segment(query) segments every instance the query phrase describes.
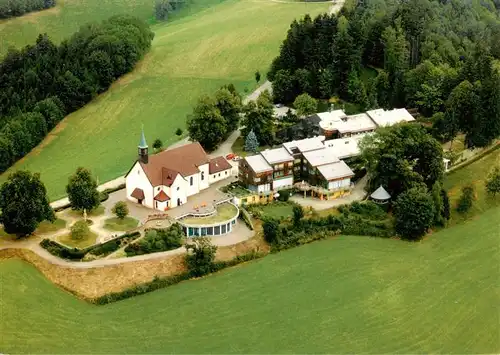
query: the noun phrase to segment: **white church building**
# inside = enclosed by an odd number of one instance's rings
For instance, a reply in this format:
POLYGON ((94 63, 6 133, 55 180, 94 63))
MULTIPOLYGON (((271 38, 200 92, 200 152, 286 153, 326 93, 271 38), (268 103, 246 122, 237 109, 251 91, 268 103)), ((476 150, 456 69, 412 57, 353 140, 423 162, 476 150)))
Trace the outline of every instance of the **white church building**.
POLYGON ((164 151, 154 155, 148 156, 148 147, 143 131, 138 149, 138 159, 126 175, 126 187, 127 199, 150 208, 162 211, 179 206, 187 202, 189 196, 194 195, 207 188, 213 183, 231 176, 232 165, 223 157, 209 158, 204 150, 198 142, 191 143, 174 149, 164 151))

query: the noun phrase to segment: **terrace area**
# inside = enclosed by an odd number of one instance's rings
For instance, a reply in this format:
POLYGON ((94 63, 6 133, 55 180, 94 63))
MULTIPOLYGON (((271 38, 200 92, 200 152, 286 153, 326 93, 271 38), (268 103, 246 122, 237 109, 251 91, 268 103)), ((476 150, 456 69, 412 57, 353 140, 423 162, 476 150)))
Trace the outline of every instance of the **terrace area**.
POLYGON ((228 221, 238 216, 238 211, 237 207, 230 203, 226 202, 215 207, 212 212, 202 211, 199 213, 195 211, 191 212, 188 217, 182 217, 178 220, 181 224, 192 225, 210 225, 228 221))

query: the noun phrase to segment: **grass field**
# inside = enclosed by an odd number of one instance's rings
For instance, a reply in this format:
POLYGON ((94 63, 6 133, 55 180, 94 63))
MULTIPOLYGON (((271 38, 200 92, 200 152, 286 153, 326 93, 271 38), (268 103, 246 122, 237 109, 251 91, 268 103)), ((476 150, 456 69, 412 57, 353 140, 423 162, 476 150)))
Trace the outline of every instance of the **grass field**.
POLYGON ((47 10, 31 13, 21 17, 4 20, 0 20, 0 58, 5 55, 9 47, 19 48, 34 42, 40 33, 47 33, 55 42, 59 42, 78 30, 80 26, 86 23, 91 22, 101 21, 113 15, 119 14, 132 13, 136 16, 144 20, 149 20, 153 14, 153 2, 150 0, 80 0, 56 0, 57 6, 47 10))
MULTIPOLYGON (((185 128, 186 115, 191 112, 193 105, 201 94, 212 92, 221 85, 232 82, 243 94, 245 87, 249 93, 255 87, 254 72, 258 69, 264 76, 271 61, 277 54, 281 43, 292 20, 308 12, 313 15, 327 10, 329 4, 297 3, 280 3, 263 0, 200 0, 187 14, 168 24, 153 26, 155 37, 151 51, 132 73, 126 76, 113 85, 110 90, 80 110, 70 115, 33 151, 10 170, 23 169, 40 172, 52 200, 63 196, 68 177, 79 166, 88 167, 103 182, 114 178, 127 172, 136 157, 136 151, 142 123, 150 144, 158 137, 167 146, 176 140, 175 131, 178 127, 185 128)), ((71 33, 68 26, 61 25, 65 36, 71 33)), ((66 22, 71 19, 55 17, 54 21, 66 22)), ((96 2, 95 0, 82 0, 77 3, 96 2)), ((6 178, 6 173, 0 176, 0 181, 6 178)), ((133 4, 143 3, 137 0, 133 4)), ((2 29, 1 38, 5 37, 2 29)))
POLYGON ((494 208, 472 221, 434 234, 421 243, 408 243, 395 240, 344 236, 331 240, 312 243, 198 280, 185 282, 179 285, 105 306, 90 305, 55 287, 32 266, 17 260, 9 260, 0 262, 0 282, 4 291, 0 301, 0 349, 6 353, 211 353, 498 353, 500 349, 499 325, 500 305, 499 272, 500 254, 497 218, 500 208, 494 208))
MULTIPOLYGON (((459 223, 472 217, 476 216, 493 207, 500 206, 500 196, 494 197, 486 193, 485 182, 488 174, 494 166, 500 166, 500 148, 467 166, 456 171, 451 172, 445 176, 444 182, 444 186, 448 191, 450 199, 450 204, 452 208, 452 224, 459 223), (456 210, 456 205, 461 194, 461 188, 471 183, 474 186, 476 198, 470 211, 464 215, 459 214, 456 210)), ((498 215, 496 220, 500 223, 500 215, 498 215)))

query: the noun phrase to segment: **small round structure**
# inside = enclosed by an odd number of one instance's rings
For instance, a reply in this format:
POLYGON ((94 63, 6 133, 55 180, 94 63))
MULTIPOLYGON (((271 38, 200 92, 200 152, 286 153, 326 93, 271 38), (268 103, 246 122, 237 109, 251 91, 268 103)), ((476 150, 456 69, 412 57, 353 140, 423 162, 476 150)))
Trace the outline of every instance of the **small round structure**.
POLYGON ((391 197, 391 195, 382 187, 384 186, 381 186, 371 194, 370 197, 375 203, 380 204, 387 204, 389 201, 391 197))
POLYGON ((194 211, 177 219, 177 222, 182 226, 187 237, 208 236, 218 236, 227 234, 231 232, 237 222, 237 219, 239 215, 239 210, 237 206, 232 203, 226 201, 213 206, 215 213, 198 213, 194 211))

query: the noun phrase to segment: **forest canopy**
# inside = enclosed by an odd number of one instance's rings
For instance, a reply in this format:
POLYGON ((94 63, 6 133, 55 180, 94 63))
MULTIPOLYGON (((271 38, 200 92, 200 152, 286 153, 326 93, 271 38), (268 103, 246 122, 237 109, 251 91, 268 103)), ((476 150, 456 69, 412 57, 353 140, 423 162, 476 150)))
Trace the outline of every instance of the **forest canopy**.
POLYGON ((280 49, 280 54, 273 61, 267 77, 272 81, 275 101, 290 103, 299 95, 305 92, 314 97, 328 99, 335 95, 346 101, 353 102, 364 108, 387 108, 400 107, 417 108, 421 114, 437 122, 434 132, 436 137, 442 140, 452 139, 459 131, 465 133, 467 145, 471 147, 488 145, 500 132, 500 0, 463 0, 348 0, 338 15, 322 14, 313 19, 307 15, 299 21, 293 21, 280 49), (362 72, 367 68, 375 69, 378 74, 373 80, 362 80, 362 72))
POLYGON ((38 144, 57 123, 66 115, 80 108, 97 95, 107 90, 111 83, 124 74, 130 72, 136 64, 149 49, 154 35, 145 23, 131 16, 116 16, 97 24, 88 24, 59 45, 54 44, 46 35, 40 35, 34 45, 29 45, 20 50, 10 50, 0 65, 0 172, 4 171, 38 144))

